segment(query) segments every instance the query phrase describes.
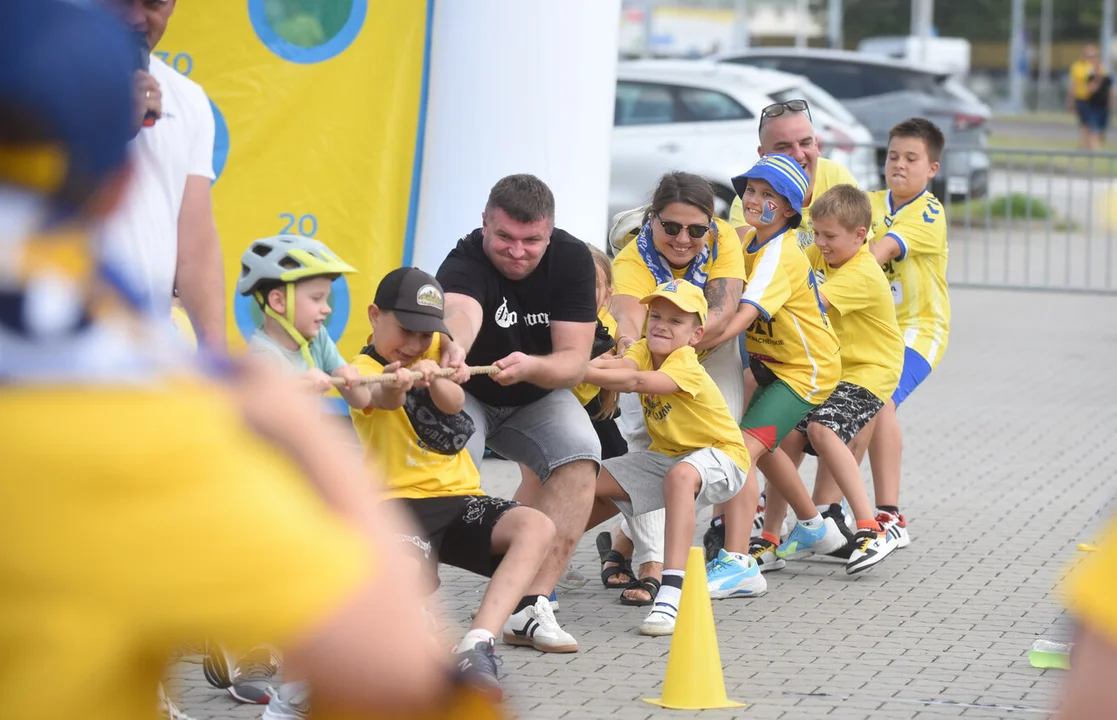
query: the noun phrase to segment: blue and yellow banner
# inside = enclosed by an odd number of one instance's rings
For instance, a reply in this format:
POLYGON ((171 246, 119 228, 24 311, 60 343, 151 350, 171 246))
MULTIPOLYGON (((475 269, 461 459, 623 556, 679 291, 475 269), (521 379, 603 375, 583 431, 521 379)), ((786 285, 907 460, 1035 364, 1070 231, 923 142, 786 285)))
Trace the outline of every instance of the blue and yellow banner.
POLYGON ((155 55, 202 86, 211 99, 216 125, 213 192, 215 216, 225 258, 231 348, 241 347, 260 317, 252 301, 235 295, 241 254, 254 239, 284 233, 308 235, 324 242, 360 273, 335 281, 329 330, 346 358, 358 352, 367 334, 366 309, 382 276, 409 260, 416 219, 430 41, 431 0, 223 0, 219 2, 180 2, 155 55))

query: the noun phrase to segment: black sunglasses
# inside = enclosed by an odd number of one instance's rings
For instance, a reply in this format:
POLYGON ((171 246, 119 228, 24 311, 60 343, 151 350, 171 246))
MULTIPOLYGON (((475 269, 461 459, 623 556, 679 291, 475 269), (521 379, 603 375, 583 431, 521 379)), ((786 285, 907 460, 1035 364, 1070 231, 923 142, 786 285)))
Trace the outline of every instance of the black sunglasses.
POLYGON ((813 121, 807 101, 802 99, 794 99, 786 101, 778 102, 765 107, 761 112, 760 127, 764 125, 765 120, 781 116, 788 112, 805 112, 809 120, 813 121))
POLYGON ((685 227, 689 236, 693 239, 699 239, 703 237, 711 230, 709 225, 694 224, 686 225, 685 226, 681 223, 670 221, 664 221, 657 213, 656 217, 659 221, 665 233, 671 237, 675 237, 679 235, 685 227))

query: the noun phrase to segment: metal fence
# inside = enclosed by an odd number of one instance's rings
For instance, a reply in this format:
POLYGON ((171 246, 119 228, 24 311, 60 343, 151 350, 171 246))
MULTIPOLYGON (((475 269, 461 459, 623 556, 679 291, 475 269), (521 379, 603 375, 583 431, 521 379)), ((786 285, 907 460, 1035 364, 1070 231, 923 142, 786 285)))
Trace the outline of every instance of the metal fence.
MULTIPOLYGON (((944 204, 949 226, 948 281, 955 286, 1117 294, 1117 153, 1015 148, 999 148, 967 153, 947 153, 932 189, 944 204)), ((883 162, 883 148, 878 148, 878 161, 883 162)))

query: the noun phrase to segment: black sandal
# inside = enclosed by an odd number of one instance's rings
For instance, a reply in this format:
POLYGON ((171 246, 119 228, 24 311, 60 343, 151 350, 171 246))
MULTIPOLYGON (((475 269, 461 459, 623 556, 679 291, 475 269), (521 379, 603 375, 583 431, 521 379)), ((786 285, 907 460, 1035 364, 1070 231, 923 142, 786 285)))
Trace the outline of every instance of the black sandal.
POLYGON ((629 562, 617 551, 612 549, 612 538, 610 533, 602 532, 596 537, 596 542, 600 560, 603 565, 601 573, 601 580, 605 589, 625 589, 631 586, 632 580, 621 583, 610 583, 609 580, 619 575, 627 575, 630 579, 635 576, 629 562), (617 565, 607 568, 603 567, 606 562, 618 563, 617 565))
POLYGON ((635 580, 624 590, 633 589, 641 589, 649 593, 651 599, 647 600, 638 600, 629 598, 624 595, 623 590, 620 599, 620 604, 630 606, 648 606, 654 603, 661 585, 660 581, 652 577, 647 577, 635 580))

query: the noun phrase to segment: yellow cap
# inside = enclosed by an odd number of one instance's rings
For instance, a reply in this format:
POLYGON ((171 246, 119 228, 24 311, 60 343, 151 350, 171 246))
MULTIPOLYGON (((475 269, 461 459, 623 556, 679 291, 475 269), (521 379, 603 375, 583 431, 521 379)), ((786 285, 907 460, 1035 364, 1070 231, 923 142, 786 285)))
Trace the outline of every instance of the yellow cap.
POLYGON ((654 292, 642 298, 640 302, 646 305, 658 297, 666 299, 683 311, 697 313, 701 323, 705 325, 708 309, 708 305, 702 290, 687 280, 672 280, 658 285, 654 292))

